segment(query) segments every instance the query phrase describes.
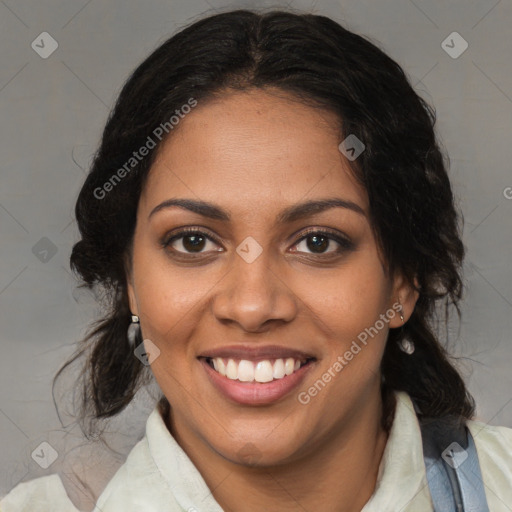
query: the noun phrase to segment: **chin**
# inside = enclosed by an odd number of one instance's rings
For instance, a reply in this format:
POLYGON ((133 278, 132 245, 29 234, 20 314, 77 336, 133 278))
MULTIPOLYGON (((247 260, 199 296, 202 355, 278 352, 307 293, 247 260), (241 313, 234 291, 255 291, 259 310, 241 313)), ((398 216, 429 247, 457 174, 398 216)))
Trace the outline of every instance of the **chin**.
POLYGON ((237 442, 230 440, 228 446, 222 447, 214 446, 215 450, 226 459, 234 463, 246 466, 255 467, 267 467, 281 465, 293 460, 297 455, 301 448, 296 445, 296 440, 292 445, 284 440, 277 440, 272 441, 264 437, 257 440, 241 440, 237 442))

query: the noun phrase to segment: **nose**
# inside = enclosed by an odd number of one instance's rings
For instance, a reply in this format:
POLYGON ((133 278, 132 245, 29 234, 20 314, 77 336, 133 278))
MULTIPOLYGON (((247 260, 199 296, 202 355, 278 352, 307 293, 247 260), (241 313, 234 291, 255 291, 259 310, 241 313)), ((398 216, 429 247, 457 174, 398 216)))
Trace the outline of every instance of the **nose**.
POLYGON ((265 332, 275 323, 290 323, 297 314, 298 299, 285 281, 285 274, 271 267, 271 262, 265 249, 260 256, 250 264, 237 254, 233 256, 233 263, 228 273, 217 287, 217 291, 212 304, 213 312, 218 321, 227 324, 236 324, 246 332, 265 332))

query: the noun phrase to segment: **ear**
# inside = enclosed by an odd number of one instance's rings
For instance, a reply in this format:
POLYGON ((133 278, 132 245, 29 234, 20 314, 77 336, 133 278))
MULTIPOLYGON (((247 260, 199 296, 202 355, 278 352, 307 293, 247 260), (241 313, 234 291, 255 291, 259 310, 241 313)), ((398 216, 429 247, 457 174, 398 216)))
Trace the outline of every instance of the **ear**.
POLYGON ((419 296, 419 287, 416 277, 414 280, 414 284, 404 278, 402 274, 397 274, 393 280, 393 291, 391 297, 391 301, 390 308, 396 312, 395 316, 389 321, 390 328, 395 328, 400 327, 408 321, 412 314, 419 296), (401 315, 404 317, 402 322, 401 315))
POLYGON ((139 316, 139 313, 134 289, 133 284, 129 281, 128 280, 127 286, 127 290, 130 307, 130 312, 131 310, 132 315, 136 315, 139 316))
POLYGON ((131 263, 128 256, 126 256, 124 262, 125 271, 127 287, 127 292, 131 314, 139 316, 139 312, 137 303, 135 290, 131 263))

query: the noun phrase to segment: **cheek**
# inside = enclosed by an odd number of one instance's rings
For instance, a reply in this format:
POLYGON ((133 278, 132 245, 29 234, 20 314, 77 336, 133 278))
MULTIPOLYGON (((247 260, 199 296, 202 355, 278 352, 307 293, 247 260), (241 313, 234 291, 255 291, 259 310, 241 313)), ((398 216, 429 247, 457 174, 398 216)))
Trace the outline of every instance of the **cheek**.
POLYGON ((391 288, 378 259, 371 255, 361 254, 346 265, 323 275, 316 274, 309 279, 301 278, 297 285, 302 300, 316 315, 320 323, 331 336, 341 342, 350 344, 351 340, 356 338, 361 331, 375 324, 388 305, 391 288))
POLYGON ((199 269, 174 267, 160 257, 147 257, 141 249, 139 257, 134 256, 135 271, 138 304, 144 336, 165 344, 161 349, 166 350, 172 348, 170 343, 166 343, 167 340, 180 339, 185 328, 189 328, 194 317, 204 304, 207 290, 212 287, 212 277, 199 269))
POLYGON ((324 293, 305 293, 306 305, 315 313, 319 347, 323 347, 323 357, 318 373, 318 379, 312 383, 312 387, 301 388, 300 403, 308 403, 319 411, 327 409, 334 411, 332 421, 340 417, 358 401, 369 399, 372 395, 379 380, 379 370, 386 342, 389 327, 387 322, 381 321, 381 315, 386 313, 390 291, 388 282, 379 266, 364 265, 361 269, 355 266, 346 271, 340 271, 326 280, 322 289, 324 293))
POLYGON ((207 274, 199 275, 197 269, 173 267, 162 258, 144 257, 141 253, 136 274, 140 277, 137 285, 141 324, 144 338, 150 339, 160 350, 160 356, 151 363, 151 370, 167 398, 173 403, 189 402, 189 394, 183 391, 190 388, 190 370, 189 363, 193 356, 191 352, 192 348, 188 341, 194 337, 199 324, 198 318, 202 315, 206 305, 207 292, 213 285, 207 274))

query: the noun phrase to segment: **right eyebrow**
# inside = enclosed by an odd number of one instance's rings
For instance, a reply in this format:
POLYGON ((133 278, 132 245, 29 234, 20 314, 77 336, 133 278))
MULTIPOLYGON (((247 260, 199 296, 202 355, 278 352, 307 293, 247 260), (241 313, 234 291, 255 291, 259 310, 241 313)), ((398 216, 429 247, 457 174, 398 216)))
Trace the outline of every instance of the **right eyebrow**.
POLYGON ((188 210, 203 216, 217 220, 229 222, 231 219, 230 215, 219 207, 208 202, 189 199, 179 199, 169 199, 156 206, 151 212, 148 217, 148 219, 158 212, 165 209, 173 207, 177 207, 188 210))

